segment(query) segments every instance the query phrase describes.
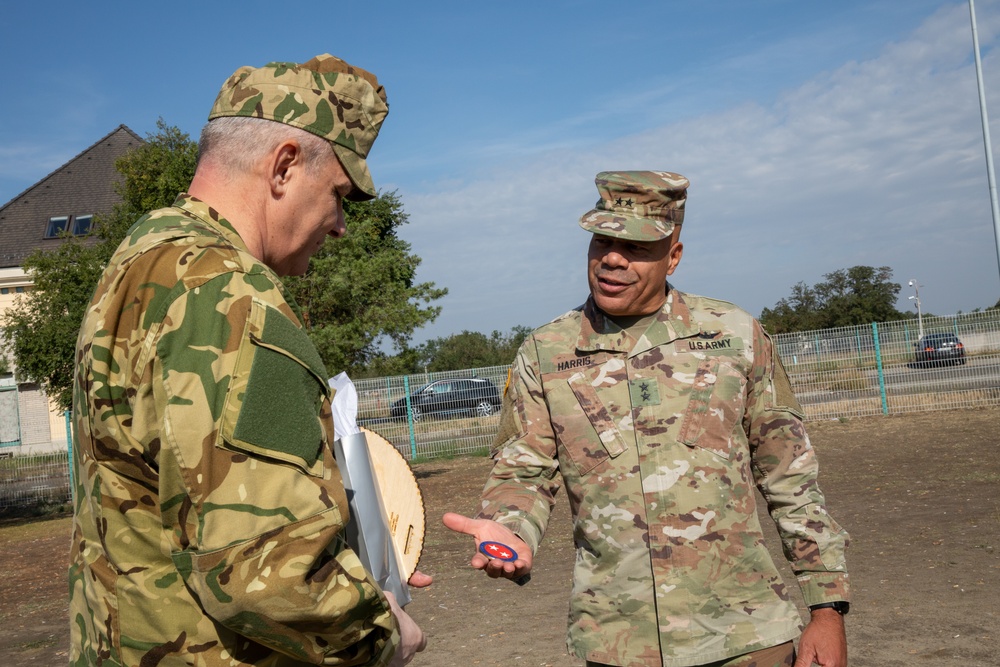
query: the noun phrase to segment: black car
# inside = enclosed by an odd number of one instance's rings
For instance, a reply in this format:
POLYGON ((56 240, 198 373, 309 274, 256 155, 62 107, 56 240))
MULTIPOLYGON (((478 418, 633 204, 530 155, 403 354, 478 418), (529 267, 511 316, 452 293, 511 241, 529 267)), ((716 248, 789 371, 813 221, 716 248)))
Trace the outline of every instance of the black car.
MULTIPOLYGON (((425 414, 454 415, 490 416, 500 408, 501 398, 497 387, 489 380, 476 378, 439 379, 412 392, 409 398, 410 408, 413 419, 418 422, 425 414)), ((391 416, 397 418, 405 417, 407 413, 407 399, 404 397, 393 402, 390 409, 391 416)))
POLYGON ((966 364, 964 345, 954 333, 931 333, 922 337, 916 345, 915 361, 919 363, 927 363, 944 362, 966 364))

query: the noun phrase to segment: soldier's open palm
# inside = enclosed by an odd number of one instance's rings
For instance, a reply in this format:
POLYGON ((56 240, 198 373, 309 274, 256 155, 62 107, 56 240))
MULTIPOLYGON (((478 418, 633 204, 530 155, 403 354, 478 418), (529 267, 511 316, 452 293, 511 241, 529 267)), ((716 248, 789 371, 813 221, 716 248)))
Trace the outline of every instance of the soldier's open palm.
POLYGON ((454 531, 470 535, 475 539, 477 551, 470 563, 474 568, 483 570, 492 578, 505 578, 515 580, 527 575, 531 571, 532 555, 528 546, 508 528, 492 520, 474 519, 455 513, 444 513, 442 520, 445 526, 454 531), (481 544, 495 542, 511 548, 516 554, 516 560, 503 560, 503 554, 497 553, 497 557, 489 558, 479 551, 481 544))

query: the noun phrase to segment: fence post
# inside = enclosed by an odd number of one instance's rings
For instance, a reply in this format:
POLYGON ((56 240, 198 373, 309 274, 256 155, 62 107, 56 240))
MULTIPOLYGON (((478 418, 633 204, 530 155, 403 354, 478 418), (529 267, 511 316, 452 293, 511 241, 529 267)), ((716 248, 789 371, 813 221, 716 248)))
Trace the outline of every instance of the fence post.
POLYGON ((76 509, 75 498, 74 469, 73 456, 73 436, 71 414, 71 410, 65 410, 64 412, 67 440, 67 457, 72 506, 76 509))
POLYGON ((412 414, 410 394, 409 384, 409 380, 408 376, 404 376, 404 392, 408 425, 409 431, 411 454, 411 460, 416 459, 416 447, 414 423, 412 414))
POLYGON ((888 408, 884 372, 880 347, 877 323, 873 322, 872 325, 875 350, 880 391, 883 414, 888 415, 888 408))

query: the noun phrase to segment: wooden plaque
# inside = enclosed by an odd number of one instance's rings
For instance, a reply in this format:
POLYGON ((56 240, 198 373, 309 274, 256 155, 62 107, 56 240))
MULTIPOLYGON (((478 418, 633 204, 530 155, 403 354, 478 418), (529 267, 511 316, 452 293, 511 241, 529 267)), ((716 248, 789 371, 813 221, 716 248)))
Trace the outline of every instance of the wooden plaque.
POLYGON ((425 534, 425 510, 419 486, 414 475, 405 458, 385 437, 363 426, 360 430, 365 433, 372 465, 381 497, 385 506, 390 534, 396 551, 399 567, 405 579, 409 578, 417 568, 422 551, 425 534))

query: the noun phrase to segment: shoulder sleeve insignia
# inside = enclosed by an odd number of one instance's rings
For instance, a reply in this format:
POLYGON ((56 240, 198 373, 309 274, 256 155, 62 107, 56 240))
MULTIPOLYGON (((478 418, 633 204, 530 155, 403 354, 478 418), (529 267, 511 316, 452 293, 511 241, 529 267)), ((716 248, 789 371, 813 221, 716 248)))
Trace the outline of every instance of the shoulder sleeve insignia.
POLYGON ((776 407, 788 410, 800 416, 804 414, 801 406, 794 394, 789 377, 780 360, 776 352, 776 346, 772 346, 773 387, 775 406, 776 407))

